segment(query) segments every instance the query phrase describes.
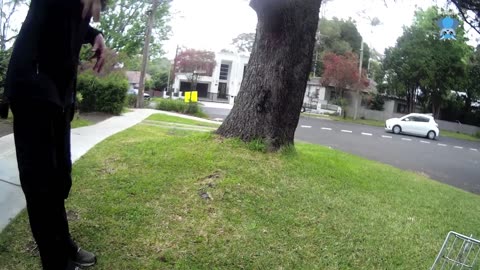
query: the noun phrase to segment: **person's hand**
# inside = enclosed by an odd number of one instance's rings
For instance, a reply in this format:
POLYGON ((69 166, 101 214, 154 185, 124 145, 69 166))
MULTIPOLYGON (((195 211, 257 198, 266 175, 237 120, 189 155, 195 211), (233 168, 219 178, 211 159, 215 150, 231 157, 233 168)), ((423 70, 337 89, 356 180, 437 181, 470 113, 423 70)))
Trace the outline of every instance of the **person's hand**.
POLYGON ((96 72, 100 73, 105 63, 105 56, 106 48, 105 41, 102 34, 98 34, 95 39, 92 49, 93 52, 95 53, 93 57, 97 59, 95 66, 93 68, 96 72))
POLYGON ((88 14, 92 14, 91 15, 93 18, 94 22, 99 22, 100 20, 100 14, 102 7, 101 0, 81 0, 81 1, 83 5, 82 18, 86 18, 88 14))

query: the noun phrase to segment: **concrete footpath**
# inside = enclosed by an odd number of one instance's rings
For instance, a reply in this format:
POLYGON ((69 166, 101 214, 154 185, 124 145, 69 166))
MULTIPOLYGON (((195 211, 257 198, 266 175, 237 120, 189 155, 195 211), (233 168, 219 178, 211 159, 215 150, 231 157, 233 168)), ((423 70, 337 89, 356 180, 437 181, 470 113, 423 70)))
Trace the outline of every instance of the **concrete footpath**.
MULTIPOLYGON (((147 118, 152 114, 159 113, 207 122, 213 122, 208 120, 172 113, 148 109, 142 109, 140 110, 134 110, 121 116, 116 116, 92 126, 85 127, 72 130, 72 162, 76 161, 96 145, 107 138, 115 134, 138 124, 147 118)), ((17 214, 25 208, 26 204, 20 185, 13 135, 8 135, 0 139, 0 233, 17 214)))

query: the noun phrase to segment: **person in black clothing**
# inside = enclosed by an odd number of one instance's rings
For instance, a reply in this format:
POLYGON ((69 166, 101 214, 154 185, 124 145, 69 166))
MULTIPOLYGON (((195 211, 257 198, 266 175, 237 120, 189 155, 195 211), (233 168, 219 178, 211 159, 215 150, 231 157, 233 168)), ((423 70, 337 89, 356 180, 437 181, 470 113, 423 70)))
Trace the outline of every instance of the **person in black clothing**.
POLYGON ((106 4, 101 0, 32 0, 29 11, 14 46, 6 77, 5 96, 9 103, 14 117, 14 135, 21 186, 26 199, 31 230, 39 249, 43 270, 78 269, 96 264, 96 258, 94 254, 79 248, 72 239, 69 230, 64 203, 69 195, 72 183, 71 175, 72 167, 70 148, 70 123, 73 118, 76 92, 76 81, 81 45, 88 43, 92 44, 97 60, 94 70, 100 71, 104 62, 105 43, 101 32, 90 27, 89 23, 92 17, 98 21, 101 6, 106 4))

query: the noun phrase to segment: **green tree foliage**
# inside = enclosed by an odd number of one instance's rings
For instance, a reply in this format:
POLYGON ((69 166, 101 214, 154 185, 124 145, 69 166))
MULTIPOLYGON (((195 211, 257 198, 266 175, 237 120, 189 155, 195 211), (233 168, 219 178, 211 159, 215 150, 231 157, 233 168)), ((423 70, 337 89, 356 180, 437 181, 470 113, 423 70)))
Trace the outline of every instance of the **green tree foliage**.
POLYGON ((372 97, 371 98, 368 103, 369 108, 372 110, 383 111, 385 102, 384 97, 381 95, 377 94, 372 97))
POLYGON ((0 99, 2 99, 3 94, 4 90, 6 74, 10 58, 11 54, 11 50, 0 50, 0 99))
POLYGON ((115 114, 120 114, 122 111, 125 104, 127 92, 129 85, 127 78, 123 72, 113 72, 104 77, 100 77, 94 74, 91 70, 90 72, 85 72, 79 75, 77 83, 77 89, 82 95, 83 99, 80 105, 81 111, 86 112, 94 111, 115 114))
POLYGON ((153 89, 160 91, 162 91, 167 88, 168 82, 168 72, 164 72, 162 73, 156 73, 153 75, 152 76, 152 80, 153 86, 152 84, 153 89))
POLYGON ((457 40, 440 41, 439 30, 437 20, 448 15, 455 16, 435 7, 424 10, 416 10, 414 22, 412 26, 404 29, 403 35, 398 39, 395 47, 386 49, 384 64, 384 78, 389 88, 387 92, 406 98, 409 105, 409 111, 413 111, 418 97, 424 107, 429 109, 437 118, 440 113, 440 108, 452 89, 461 84, 465 77, 468 58, 472 50, 467 44, 467 40, 462 24, 457 30, 457 40))
POLYGON ((145 82, 145 89, 146 91, 151 90, 155 89, 154 88, 154 84, 153 80, 149 79, 148 78, 145 82))
POLYGON ((171 61, 166 58, 157 58, 152 60, 151 60, 148 65, 148 69, 147 72, 152 75, 162 73, 168 73, 171 69, 171 61))
MULTIPOLYGON (((148 15, 147 14, 151 7, 151 0, 111 0, 107 9, 102 16, 100 24, 100 28, 104 31, 107 46, 115 51, 124 53, 129 56, 141 54, 143 47, 148 15)), ((170 30, 167 24, 169 20, 169 15, 170 1, 161 1, 156 15, 152 34, 151 47, 151 55, 157 56, 161 54, 161 41, 165 40, 170 30)))
MULTIPOLYGON (((124 64, 124 69, 131 71, 141 71, 142 55, 128 56, 123 53, 119 53, 118 57, 118 61, 124 64)), ((149 61, 147 69, 147 73, 152 74, 163 72, 170 70, 171 64, 169 60, 165 58, 154 58, 149 61)))
POLYGON ((472 108, 471 107, 472 103, 480 99, 480 46, 478 46, 475 51, 470 60, 467 67, 466 78, 464 85, 464 89, 466 94, 465 98, 465 102, 464 113, 470 113, 472 108))
POLYGON ((5 78, 11 54, 11 49, 7 49, 7 45, 15 39, 17 35, 18 29, 12 29, 11 23, 14 15, 22 5, 23 5, 27 2, 24 0, 3 0, 0 11, 0 71, 0 103, 3 98, 4 87, 5 83, 5 78))
MULTIPOLYGON (((147 90, 153 90, 162 91, 167 88, 168 82, 168 74, 171 70, 171 64, 169 60, 165 58, 157 58, 152 60, 148 64, 147 73, 151 75, 152 79, 149 85, 145 85, 147 90)), ((122 53, 119 56, 119 62, 122 62, 124 65, 123 69, 130 71, 141 71, 141 66, 142 56, 140 55, 132 56, 130 57, 122 53)))
POLYGON ((370 63, 370 67, 368 70, 368 77, 373 78, 373 79, 377 84, 381 84, 383 82, 382 63, 378 61, 374 60, 371 60, 370 63))
MULTIPOLYGON (((319 23, 318 34, 318 38, 319 38, 316 50, 319 59, 323 59, 324 55, 328 53, 334 53, 338 55, 344 55, 350 52, 360 55, 362 37, 358 31, 354 21, 350 19, 345 21, 334 17, 332 20, 322 18, 319 23)), ((368 60, 370 57, 370 50, 367 44, 364 42, 364 49, 363 66, 366 70, 368 66, 368 60)), ((317 72, 316 77, 323 73, 323 61, 318 61, 317 72)))

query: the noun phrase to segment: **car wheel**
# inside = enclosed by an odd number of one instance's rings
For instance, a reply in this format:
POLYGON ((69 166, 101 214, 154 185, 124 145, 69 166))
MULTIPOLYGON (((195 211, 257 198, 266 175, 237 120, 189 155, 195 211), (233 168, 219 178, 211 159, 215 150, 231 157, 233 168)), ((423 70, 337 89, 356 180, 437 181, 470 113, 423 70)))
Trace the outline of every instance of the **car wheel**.
POLYGON ((433 131, 429 131, 427 135, 427 138, 431 140, 435 140, 436 136, 436 133, 433 131))
POLYGON ((397 134, 401 133, 402 130, 400 126, 399 125, 395 125, 397 126, 394 126, 392 130, 393 132, 393 133, 397 134))

